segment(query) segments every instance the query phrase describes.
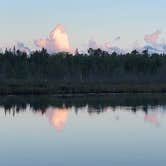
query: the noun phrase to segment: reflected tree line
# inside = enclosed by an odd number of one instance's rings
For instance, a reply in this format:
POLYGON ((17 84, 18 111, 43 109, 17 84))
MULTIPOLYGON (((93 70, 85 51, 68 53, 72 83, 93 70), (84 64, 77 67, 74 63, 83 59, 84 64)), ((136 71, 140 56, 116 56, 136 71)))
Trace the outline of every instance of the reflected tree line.
POLYGON ((112 111, 116 111, 116 108, 119 107, 125 108, 133 112, 137 112, 141 107, 141 110, 147 114, 149 109, 154 108, 158 106, 162 106, 165 107, 166 105, 166 95, 154 94, 153 95, 149 94, 143 94, 145 95, 137 94, 134 95, 130 94, 112 94, 107 96, 103 95, 99 96, 75 96, 71 97, 43 96, 2 96, 0 98, 0 105, 3 109, 5 112, 5 114, 9 113, 14 115, 27 110, 28 106, 33 112, 39 112, 43 114, 45 114, 47 109, 51 107, 53 108, 68 109, 74 108, 76 115, 81 109, 80 108, 88 107, 87 111, 90 115, 94 113, 99 114, 104 112, 108 110, 105 108, 111 108, 112 111))

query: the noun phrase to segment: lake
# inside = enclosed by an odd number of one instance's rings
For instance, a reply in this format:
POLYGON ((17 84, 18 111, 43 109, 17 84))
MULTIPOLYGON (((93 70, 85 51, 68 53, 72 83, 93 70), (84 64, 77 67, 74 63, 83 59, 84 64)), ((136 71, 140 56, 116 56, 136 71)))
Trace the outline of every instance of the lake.
POLYGON ((67 97, 57 96, 0 96, 0 166, 50 166, 54 165, 61 166, 111 166, 109 165, 118 166, 166 166, 166 160, 166 94, 116 94, 104 95, 97 96, 69 96, 67 97))

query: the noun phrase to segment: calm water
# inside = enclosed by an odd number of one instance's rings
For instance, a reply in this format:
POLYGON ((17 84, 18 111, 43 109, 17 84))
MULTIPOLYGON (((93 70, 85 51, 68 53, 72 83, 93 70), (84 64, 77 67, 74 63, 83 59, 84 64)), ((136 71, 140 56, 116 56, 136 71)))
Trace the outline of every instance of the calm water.
POLYGON ((16 97, 12 96, 6 97, 0 97, 0 166, 46 166, 50 165, 65 166, 111 166, 166 166, 166 95, 113 95, 107 97, 103 96, 97 97, 70 97, 66 98, 58 97, 16 97))

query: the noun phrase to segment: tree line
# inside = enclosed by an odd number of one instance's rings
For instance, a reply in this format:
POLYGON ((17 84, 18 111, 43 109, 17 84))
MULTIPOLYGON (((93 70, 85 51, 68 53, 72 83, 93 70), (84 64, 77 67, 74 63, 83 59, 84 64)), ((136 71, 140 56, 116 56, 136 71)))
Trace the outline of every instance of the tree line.
POLYGON ((116 52, 110 54, 107 52, 100 49, 94 49, 90 48, 87 54, 79 54, 78 51, 74 57, 69 53, 63 52, 50 55, 47 52, 47 50, 43 49, 40 51, 35 51, 28 55, 24 52, 15 49, 11 50, 7 50, 3 53, 0 53, 0 81, 9 80, 16 80, 47 81, 53 80, 54 81, 80 82, 126 82, 130 81, 143 82, 160 81, 165 82, 166 80, 165 74, 166 70, 166 56, 162 54, 149 54, 146 50, 140 53, 135 50, 130 53, 118 55, 116 52))
MULTIPOLYGON (((100 89, 102 89, 102 91, 106 91, 110 90, 110 85, 115 85, 122 84, 128 86, 124 88, 132 88, 128 84, 164 84, 165 86, 166 80, 165 74, 166 72, 166 56, 163 54, 148 54, 148 51, 146 50, 140 53, 135 50, 130 53, 122 54, 113 53, 109 53, 100 49, 95 49, 89 48, 87 52, 88 53, 80 54, 77 50, 74 56, 72 54, 65 52, 55 53, 50 55, 46 52, 48 51, 44 49, 37 51, 28 54, 15 49, 11 50, 6 50, 0 53, 0 87, 5 87, 6 89, 0 90, 0 94, 3 90, 6 92, 19 88, 22 86, 22 93, 26 88, 32 87, 32 92, 35 86, 40 91, 47 91, 49 86, 50 94, 53 89, 54 92, 59 90, 65 92, 71 90, 71 92, 76 91, 81 88, 86 92, 95 92, 100 89)), ((111 91, 113 88, 111 86, 111 91)))

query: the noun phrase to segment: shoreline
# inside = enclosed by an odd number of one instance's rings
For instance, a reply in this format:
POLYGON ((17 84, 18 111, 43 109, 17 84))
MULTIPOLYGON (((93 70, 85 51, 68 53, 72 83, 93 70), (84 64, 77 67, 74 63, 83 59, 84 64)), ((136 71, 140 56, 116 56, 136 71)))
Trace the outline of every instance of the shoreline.
POLYGON ((153 107, 157 106, 166 105, 166 94, 162 93, 147 93, 127 94, 113 93, 115 94, 99 95, 74 95, 70 96, 64 95, 33 95, 9 95, 1 96, 0 94, 0 106, 4 106, 6 110, 10 110, 13 108, 21 109, 25 109, 28 105, 36 110, 44 110, 49 107, 65 108, 71 107, 74 105, 77 107, 84 107, 88 105, 92 108, 96 108, 96 107, 101 109, 107 106, 115 107, 116 106, 120 106, 131 107, 133 111, 139 109, 141 105, 145 111, 146 111, 149 106, 152 108, 153 107))
POLYGON ((166 93, 166 84, 113 84, 85 84, 75 84, 71 85, 70 83, 69 87, 67 84, 59 85, 44 85, 40 86, 36 85, 35 86, 26 84, 27 85, 24 84, 20 85, 11 85, 1 86, 0 84, 0 95, 46 95, 65 96, 86 96, 84 95, 93 96, 98 95, 103 96, 101 95, 118 94, 139 94, 149 93, 153 94, 160 93, 166 93))

